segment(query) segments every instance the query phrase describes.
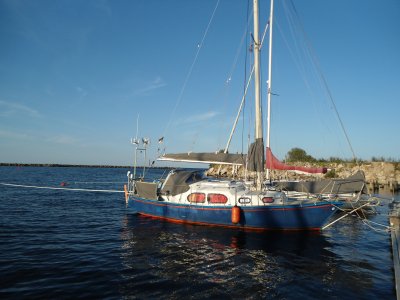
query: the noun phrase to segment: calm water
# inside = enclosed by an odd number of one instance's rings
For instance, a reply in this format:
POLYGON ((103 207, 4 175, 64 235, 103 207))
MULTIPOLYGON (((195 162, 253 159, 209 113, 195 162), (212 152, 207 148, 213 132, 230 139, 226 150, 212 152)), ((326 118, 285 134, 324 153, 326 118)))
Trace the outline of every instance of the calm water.
MULTIPOLYGON (((354 217, 348 217, 322 233, 259 233, 174 224, 130 214, 125 207, 123 193, 97 193, 20 188, 0 186, 0 299, 38 298, 157 299, 202 299, 206 298, 241 299, 395 299, 394 273, 392 264, 390 234, 373 230, 354 217)), ((0 167, 0 182, 45 186, 60 186, 60 182, 67 182, 70 188, 111 189, 122 190, 127 170, 122 169, 6 167, 0 167)), ((380 206, 377 215, 369 216, 369 220, 388 225, 387 206, 380 206)), ((157 176, 164 170, 154 170, 148 175, 157 176)))

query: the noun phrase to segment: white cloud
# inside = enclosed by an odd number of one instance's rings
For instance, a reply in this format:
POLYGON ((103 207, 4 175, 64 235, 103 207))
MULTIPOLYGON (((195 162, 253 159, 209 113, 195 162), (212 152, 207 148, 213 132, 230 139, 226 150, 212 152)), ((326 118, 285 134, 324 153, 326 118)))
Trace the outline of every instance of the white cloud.
POLYGON ((204 122, 209 120, 213 118, 218 115, 218 113, 214 111, 210 111, 204 113, 190 116, 180 121, 179 123, 183 123, 186 124, 191 123, 204 122))
POLYGON ((66 145, 72 145, 77 144, 79 143, 79 139, 66 135, 56 135, 58 136, 54 136, 47 139, 48 142, 52 142, 54 143, 66 145))
POLYGON ((84 88, 83 88, 79 86, 75 87, 75 88, 79 96, 79 99, 82 99, 88 95, 87 89, 86 91, 84 88))
POLYGON ((19 139, 31 139, 32 137, 24 133, 20 133, 11 131, 3 130, 0 129, 0 137, 6 138, 19 139))
POLYGON ((98 0, 93 3, 93 6, 99 10, 99 11, 104 13, 107 17, 112 17, 112 11, 110 6, 107 0, 98 0))
POLYGON ((33 133, 35 134, 30 134, 17 132, 13 131, 3 130, 0 129, 0 137, 3 138, 8 138, 22 140, 28 140, 43 141, 57 144, 66 145, 76 145, 80 143, 80 140, 74 137, 67 135, 62 134, 50 137, 46 137, 41 134, 33 133))
POLYGON ((147 82, 144 87, 139 89, 135 91, 135 95, 141 95, 148 94, 153 91, 161 88, 166 86, 167 85, 165 81, 159 76, 150 82, 147 82))
POLYGON ((9 116, 20 115, 22 114, 26 116, 26 115, 32 117, 41 117, 40 113, 36 110, 32 108, 22 104, 0 100, 0 116, 6 117, 9 116))

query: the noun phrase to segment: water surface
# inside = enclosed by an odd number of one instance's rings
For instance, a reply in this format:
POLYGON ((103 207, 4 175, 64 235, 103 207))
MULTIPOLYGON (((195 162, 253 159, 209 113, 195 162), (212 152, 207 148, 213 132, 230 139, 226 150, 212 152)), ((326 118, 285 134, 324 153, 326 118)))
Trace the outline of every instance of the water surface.
MULTIPOLYGON (((8 187, 0 186, 0 295, 1 299, 42 298, 156 299, 202 299, 206 298, 241 299, 395 299, 394 275, 392 263, 390 233, 375 231, 355 217, 347 217, 322 233, 309 233, 245 232, 227 229, 176 224, 128 213, 125 206, 123 193, 96 193, 8 187)), ((110 189, 121 190, 126 178, 127 169, 81 168, 11 167, 0 167, 0 182, 59 187, 62 181, 72 188, 110 189)), ((372 221, 388 225, 387 205, 378 207, 378 214, 367 217, 372 221)), ((148 176, 159 177, 165 170, 149 170, 148 176)))

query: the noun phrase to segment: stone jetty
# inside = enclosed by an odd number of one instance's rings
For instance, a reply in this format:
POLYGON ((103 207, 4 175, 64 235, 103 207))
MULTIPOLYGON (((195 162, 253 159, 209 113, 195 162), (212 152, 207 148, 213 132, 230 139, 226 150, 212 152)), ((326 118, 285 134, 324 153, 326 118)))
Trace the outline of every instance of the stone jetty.
MULTIPOLYGON (((311 180, 329 178, 345 178, 355 173, 359 170, 364 171, 366 179, 370 192, 376 192, 382 189, 388 189, 393 192, 400 190, 400 163, 394 162, 364 162, 360 164, 352 163, 348 163, 328 163, 323 167, 327 167, 329 171, 327 174, 315 174, 311 175, 305 174, 299 174, 292 172, 271 170, 271 178, 277 179, 294 180, 311 180)), ((227 176, 232 174, 232 167, 214 165, 208 170, 207 174, 217 176, 219 170, 220 176, 227 176)), ((299 162, 292 165, 313 167, 317 166, 310 163, 299 162)), ((238 168, 238 176, 243 176, 244 174, 242 168, 238 168)), ((249 177, 253 177, 251 173, 249 177)))

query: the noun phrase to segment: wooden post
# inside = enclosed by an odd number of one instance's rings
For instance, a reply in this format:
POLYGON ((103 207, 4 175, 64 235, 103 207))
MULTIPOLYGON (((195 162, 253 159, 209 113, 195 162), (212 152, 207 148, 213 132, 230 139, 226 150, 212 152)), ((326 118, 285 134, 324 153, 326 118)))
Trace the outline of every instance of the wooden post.
POLYGON ((397 181, 392 179, 392 180, 389 181, 389 190, 392 192, 396 192, 398 189, 398 185, 397 181))
POLYGON ((393 208, 391 213, 389 217, 390 218, 391 234, 392 248, 393 260, 395 275, 395 282, 397 299, 400 300, 400 244, 400 203, 393 203, 393 208))
POLYGON ((372 193, 374 193, 378 191, 379 191, 379 185, 377 181, 378 180, 374 180, 370 182, 371 189, 372 193))

